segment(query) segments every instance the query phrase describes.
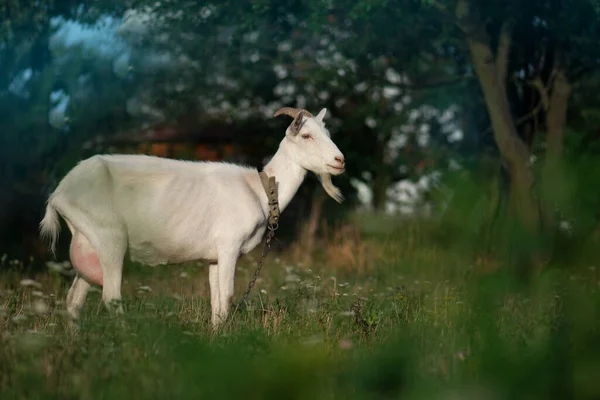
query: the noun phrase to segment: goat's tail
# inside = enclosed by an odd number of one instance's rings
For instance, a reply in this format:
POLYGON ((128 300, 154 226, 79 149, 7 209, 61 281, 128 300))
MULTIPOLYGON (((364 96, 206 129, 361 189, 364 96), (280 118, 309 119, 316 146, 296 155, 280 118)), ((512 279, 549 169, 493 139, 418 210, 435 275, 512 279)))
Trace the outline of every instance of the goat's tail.
POLYGON ((50 248, 53 255, 55 255, 56 244, 60 230, 60 226, 59 215, 55 208, 48 202, 46 207, 46 211, 44 217, 40 223, 40 232, 42 237, 46 243, 50 242, 50 248))

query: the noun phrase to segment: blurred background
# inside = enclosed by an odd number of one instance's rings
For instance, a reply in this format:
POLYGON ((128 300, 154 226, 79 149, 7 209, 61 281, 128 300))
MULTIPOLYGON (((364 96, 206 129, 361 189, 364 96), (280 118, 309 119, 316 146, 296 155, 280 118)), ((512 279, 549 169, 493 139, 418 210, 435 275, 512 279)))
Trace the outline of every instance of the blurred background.
POLYGON ((184 1, 8 1, 1 7, 0 54, 0 159, 0 252, 18 259, 45 259, 47 250, 36 233, 46 198, 66 172, 80 160, 96 153, 141 153, 174 158, 240 162, 260 168, 275 151, 289 121, 271 116, 281 106, 303 107, 315 113, 326 106, 333 138, 347 158, 348 172, 335 180, 349 200, 341 207, 328 200, 311 175, 284 216, 286 229, 296 236, 308 220, 313 235, 323 217, 332 220, 355 211, 427 219, 453 218, 462 234, 472 234, 471 240, 484 240, 486 249, 501 245, 522 260, 518 247, 537 248, 536 263, 545 263, 566 235, 581 246, 600 235, 600 190, 598 186, 600 137, 599 4, 595 0, 503 2, 441 0, 188 2, 184 1), (520 226, 520 235, 501 234, 504 225, 520 226))
MULTIPOLYGON (((89 397, 98 390, 112 398, 201 395, 240 398, 395 398, 408 390, 414 398, 600 398, 600 345, 600 25, 600 0, 253 0, 249 1, 119 0, 4 0, 0 6, 0 393, 2 398, 89 397), (311 173, 283 215, 277 235, 280 242, 270 257, 247 306, 222 337, 212 336, 206 268, 196 263, 175 268, 149 268, 127 262, 123 287, 129 326, 123 329, 104 317, 99 291, 91 291, 80 337, 67 334, 63 303, 74 272, 67 261, 70 236, 63 228, 56 260, 37 234, 47 198, 65 174, 81 160, 98 153, 136 153, 191 160, 229 161, 261 168, 277 148, 291 119, 272 115, 281 106, 305 108, 314 114, 327 107, 326 125, 346 159, 347 173, 332 179, 347 198, 341 205, 329 198, 311 173), (229 385, 233 370, 240 385, 229 385), (443 386, 447 397, 432 395, 443 386)), ((235 296, 244 290, 261 249, 239 260, 235 296)))

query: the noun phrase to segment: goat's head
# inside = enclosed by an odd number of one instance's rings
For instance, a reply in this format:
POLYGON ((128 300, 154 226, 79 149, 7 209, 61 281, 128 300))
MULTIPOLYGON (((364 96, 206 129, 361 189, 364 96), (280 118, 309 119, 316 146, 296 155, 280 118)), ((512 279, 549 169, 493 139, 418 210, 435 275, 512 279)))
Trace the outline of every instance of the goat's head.
POLYGON ((345 170, 345 163, 344 156, 332 140, 323 120, 328 109, 324 108, 315 116, 303 109, 284 107, 275 112, 274 117, 284 114, 294 118, 286 131, 286 136, 293 151, 289 154, 297 164, 319 176, 322 186, 329 195, 340 203, 343 199, 340 190, 331 183, 331 175, 341 175, 345 170))

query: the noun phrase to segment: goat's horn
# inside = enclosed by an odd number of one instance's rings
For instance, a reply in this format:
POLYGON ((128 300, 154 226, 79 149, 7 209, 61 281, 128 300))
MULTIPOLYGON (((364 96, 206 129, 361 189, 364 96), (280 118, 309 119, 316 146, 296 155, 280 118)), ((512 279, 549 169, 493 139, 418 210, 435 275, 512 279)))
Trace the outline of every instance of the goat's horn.
POLYGON ((274 117, 285 114, 293 118, 296 118, 300 112, 303 112, 306 116, 310 117, 314 117, 311 113, 304 109, 299 108, 283 107, 278 110, 274 113, 274 117))

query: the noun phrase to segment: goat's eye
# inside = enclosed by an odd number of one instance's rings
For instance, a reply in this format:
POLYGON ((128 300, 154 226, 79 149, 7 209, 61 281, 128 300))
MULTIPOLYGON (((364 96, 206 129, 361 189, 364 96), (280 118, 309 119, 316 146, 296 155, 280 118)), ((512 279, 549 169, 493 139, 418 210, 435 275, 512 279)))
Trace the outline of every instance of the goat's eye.
POLYGON ((303 134, 302 137, 304 139, 310 139, 312 138, 311 135, 307 134, 303 134))

